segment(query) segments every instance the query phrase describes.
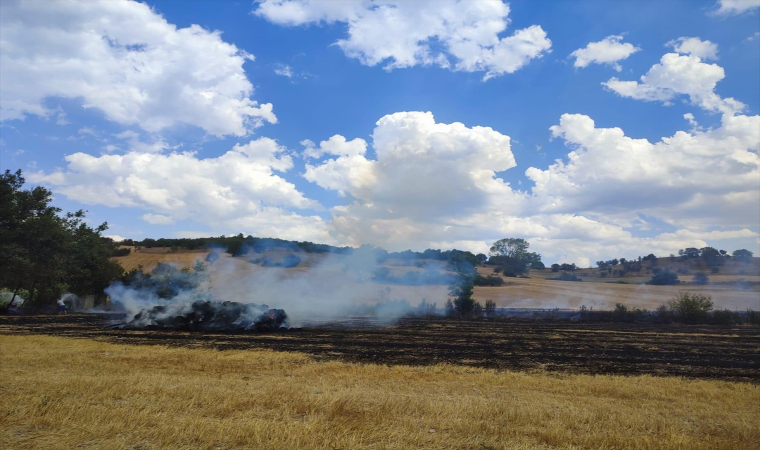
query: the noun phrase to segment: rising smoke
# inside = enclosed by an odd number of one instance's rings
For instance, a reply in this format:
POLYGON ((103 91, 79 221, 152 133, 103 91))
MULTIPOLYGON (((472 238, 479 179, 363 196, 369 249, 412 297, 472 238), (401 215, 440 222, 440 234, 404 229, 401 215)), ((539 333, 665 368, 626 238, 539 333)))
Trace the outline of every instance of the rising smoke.
POLYGON ((212 252, 204 263, 197 263, 192 270, 180 270, 170 265, 160 264, 149 276, 137 272, 127 284, 115 283, 106 290, 114 305, 126 313, 124 328, 174 328, 192 330, 258 330, 345 319, 356 315, 367 316, 384 323, 392 323, 404 315, 443 313, 428 302, 413 306, 403 298, 395 298, 392 289, 381 284, 393 283, 402 296, 405 286, 424 284, 429 286, 432 300, 442 305, 446 298, 446 286, 453 279, 444 262, 428 262, 425 268, 404 268, 405 272, 395 275, 379 264, 378 253, 370 249, 359 249, 350 253, 336 254, 300 253, 298 267, 292 268, 293 256, 286 250, 247 254, 234 258, 219 252, 212 252), (271 321, 272 310, 277 320, 271 321))

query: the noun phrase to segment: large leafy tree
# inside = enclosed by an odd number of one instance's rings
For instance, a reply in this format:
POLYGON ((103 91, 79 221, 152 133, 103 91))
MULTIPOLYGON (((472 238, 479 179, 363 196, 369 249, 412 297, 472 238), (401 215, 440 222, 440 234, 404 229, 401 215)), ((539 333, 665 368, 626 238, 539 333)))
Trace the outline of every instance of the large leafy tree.
POLYGON ((751 261, 753 254, 751 251, 744 249, 740 249, 732 252, 733 256, 738 260, 743 261, 748 263, 751 261))
POLYGON ((84 222, 85 213, 81 211, 61 215, 61 209, 51 206, 52 192, 42 187, 23 190, 25 181, 20 170, 14 173, 7 170, 0 177, 0 286, 16 292, 23 288, 29 292, 28 304, 37 305, 53 301, 64 291, 70 291, 80 295, 101 293, 111 280, 118 278, 122 272, 121 267, 109 259, 112 253, 99 234, 108 227, 105 223, 93 229, 84 222))
POLYGON ((527 253, 530 244, 525 240, 520 238, 506 238, 494 242, 490 249, 490 256, 502 256, 519 259, 523 258, 527 253))
POLYGON ((542 269, 545 267, 541 260, 541 254, 528 251, 529 247, 529 243, 525 240, 521 238, 506 238, 497 241, 491 246, 489 262, 497 266, 496 271, 504 273, 507 276, 515 276, 527 273, 529 268, 542 269))

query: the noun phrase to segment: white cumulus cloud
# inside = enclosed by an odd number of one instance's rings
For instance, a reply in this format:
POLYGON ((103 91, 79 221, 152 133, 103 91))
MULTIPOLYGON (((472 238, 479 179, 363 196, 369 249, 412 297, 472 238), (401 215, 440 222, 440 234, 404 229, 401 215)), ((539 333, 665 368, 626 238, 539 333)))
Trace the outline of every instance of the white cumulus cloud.
POLYGON ((543 28, 537 25, 518 30, 509 36, 500 37, 509 24, 509 6, 500 0, 469 1, 435 0, 402 1, 396 0, 261 0, 253 13, 276 24, 291 26, 324 23, 345 23, 348 28, 348 36, 335 42, 346 55, 366 65, 374 66, 383 63, 388 70, 422 65, 434 65, 449 69, 470 72, 485 72, 484 79, 516 71, 533 59, 542 57, 552 46, 543 28))
POLYGON ((536 183, 532 191, 532 205, 543 213, 560 213, 579 212, 601 216, 629 215, 638 211, 681 226, 757 226, 757 219, 760 215, 760 192, 757 187, 760 176, 760 159, 757 153, 760 142, 760 116, 723 115, 721 127, 704 131, 680 131, 655 143, 626 136, 621 128, 598 128, 590 117, 579 114, 563 114, 559 124, 551 127, 552 136, 563 139, 573 150, 567 156, 568 162, 558 161, 545 170, 530 167, 525 174, 536 183))
POLYGON ((149 132, 156 132, 178 124, 196 125, 212 135, 245 135, 265 121, 276 122, 271 104, 259 104, 251 98, 253 87, 243 71, 243 63, 252 56, 223 40, 220 32, 206 30, 197 25, 179 29, 143 3, 121 0, 80 2, 69 0, 52 1, 34 0, 29 1, 4 0, 0 18, 0 116, 3 120, 22 119, 27 115, 50 116, 56 112, 44 106, 47 98, 54 97, 81 99, 84 107, 99 109, 109 120, 126 125, 136 125, 149 132))
POLYGON ((760 213, 760 192, 757 187, 760 171, 757 149, 760 144, 760 116, 724 115, 721 127, 704 130, 694 125, 690 132, 680 131, 656 143, 629 137, 619 128, 598 128, 588 116, 566 114, 551 131, 555 138, 562 138, 572 149, 567 162, 557 161, 546 169, 529 168, 525 174, 536 184, 529 192, 514 189, 496 174, 516 166, 509 137, 489 128, 436 122, 431 112, 400 112, 380 118, 370 140, 375 157, 370 157, 369 142, 336 135, 321 143, 303 142, 314 161, 306 165, 305 179, 346 196, 346 203, 332 208, 328 229, 335 241, 352 245, 371 243, 393 250, 451 247, 482 251, 492 242, 505 236, 524 237, 549 261, 584 262, 590 258, 635 257, 644 249, 663 256, 688 246, 701 247, 728 239, 749 239, 757 236, 757 217, 760 213), (653 226, 640 218, 642 214, 674 226, 678 231, 654 234, 653 226))
POLYGON ((697 37, 681 37, 667 43, 666 46, 672 47, 677 53, 694 55, 699 57, 703 60, 714 59, 718 59, 718 45, 708 40, 704 41, 697 37))
POLYGON ((64 169, 47 173, 39 172, 26 175, 31 182, 49 184, 55 192, 86 204, 97 204, 112 207, 138 207, 150 212, 141 217, 151 223, 167 224, 177 220, 190 219, 216 230, 245 229, 257 235, 299 239, 315 239, 332 243, 321 217, 297 215, 292 209, 321 208, 318 203, 305 197, 295 186, 276 173, 290 170, 294 165, 286 149, 270 139, 264 137, 236 146, 220 156, 212 158, 200 158, 189 152, 156 153, 130 152, 122 155, 112 154, 98 156, 76 153, 66 156, 67 165, 64 169))
POLYGON ((142 219, 147 222, 152 224, 169 225, 174 223, 174 219, 169 216, 158 214, 147 213, 141 216, 142 219))
POLYGON ((715 14, 726 16, 742 14, 760 7, 760 0, 719 0, 718 3, 719 8, 715 12, 715 14))
POLYGON ((622 69, 618 62, 627 58, 632 54, 642 49, 631 44, 622 42, 623 36, 617 35, 611 35, 598 42, 590 42, 585 48, 577 49, 569 55, 575 58, 574 67, 579 68, 584 68, 593 63, 610 65, 619 73, 622 69))
POLYGON ((741 111, 747 106, 733 98, 722 98, 715 92, 716 84, 725 77, 724 69, 716 64, 706 64, 695 52, 711 56, 717 53, 717 45, 694 38, 694 40, 675 41, 672 43, 678 50, 689 54, 669 53, 662 56, 660 63, 653 65, 645 75, 641 76, 641 82, 620 80, 614 77, 602 84, 606 88, 624 97, 647 101, 658 101, 668 104, 680 95, 688 96, 691 103, 707 111, 733 114, 741 111))

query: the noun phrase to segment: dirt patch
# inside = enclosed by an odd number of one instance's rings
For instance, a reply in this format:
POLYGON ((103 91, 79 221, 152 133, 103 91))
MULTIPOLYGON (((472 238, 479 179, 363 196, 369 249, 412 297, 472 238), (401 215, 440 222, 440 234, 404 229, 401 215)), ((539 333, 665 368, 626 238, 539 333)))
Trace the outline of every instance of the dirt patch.
POLYGON ((566 321, 458 321, 442 319, 406 319, 391 327, 361 326, 362 322, 313 326, 277 333, 252 334, 234 333, 202 333, 163 331, 132 331, 109 329, 104 326, 116 317, 100 314, 58 316, 16 316, 0 317, 0 334, 19 334, 36 333, 70 337, 99 339, 122 344, 161 345, 223 349, 266 349, 304 352, 320 359, 334 359, 363 363, 421 365, 444 363, 509 370, 544 370, 554 372, 633 375, 645 374, 760 382, 760 330, 756 327, 733 327, 607 323, 591 324, 566 321))

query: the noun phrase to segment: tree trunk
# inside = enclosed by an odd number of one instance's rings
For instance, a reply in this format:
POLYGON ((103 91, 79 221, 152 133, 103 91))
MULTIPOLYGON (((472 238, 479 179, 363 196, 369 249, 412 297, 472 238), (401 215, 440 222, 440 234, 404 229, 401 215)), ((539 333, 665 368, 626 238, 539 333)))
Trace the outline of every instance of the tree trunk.
POLYGON ((9 309, 11 308, 15 300, 15 298, 19 289, 21 288, 17 287, 16 287, 13 293, 13 295, 11 299, 6 308, 9 309))
POLYGON ((34 291, 36 283, 36 277, 33 277, 32 279, 30 292, 29 294, 29 298, 28 300, 31 308, 34 309, 34 291))

